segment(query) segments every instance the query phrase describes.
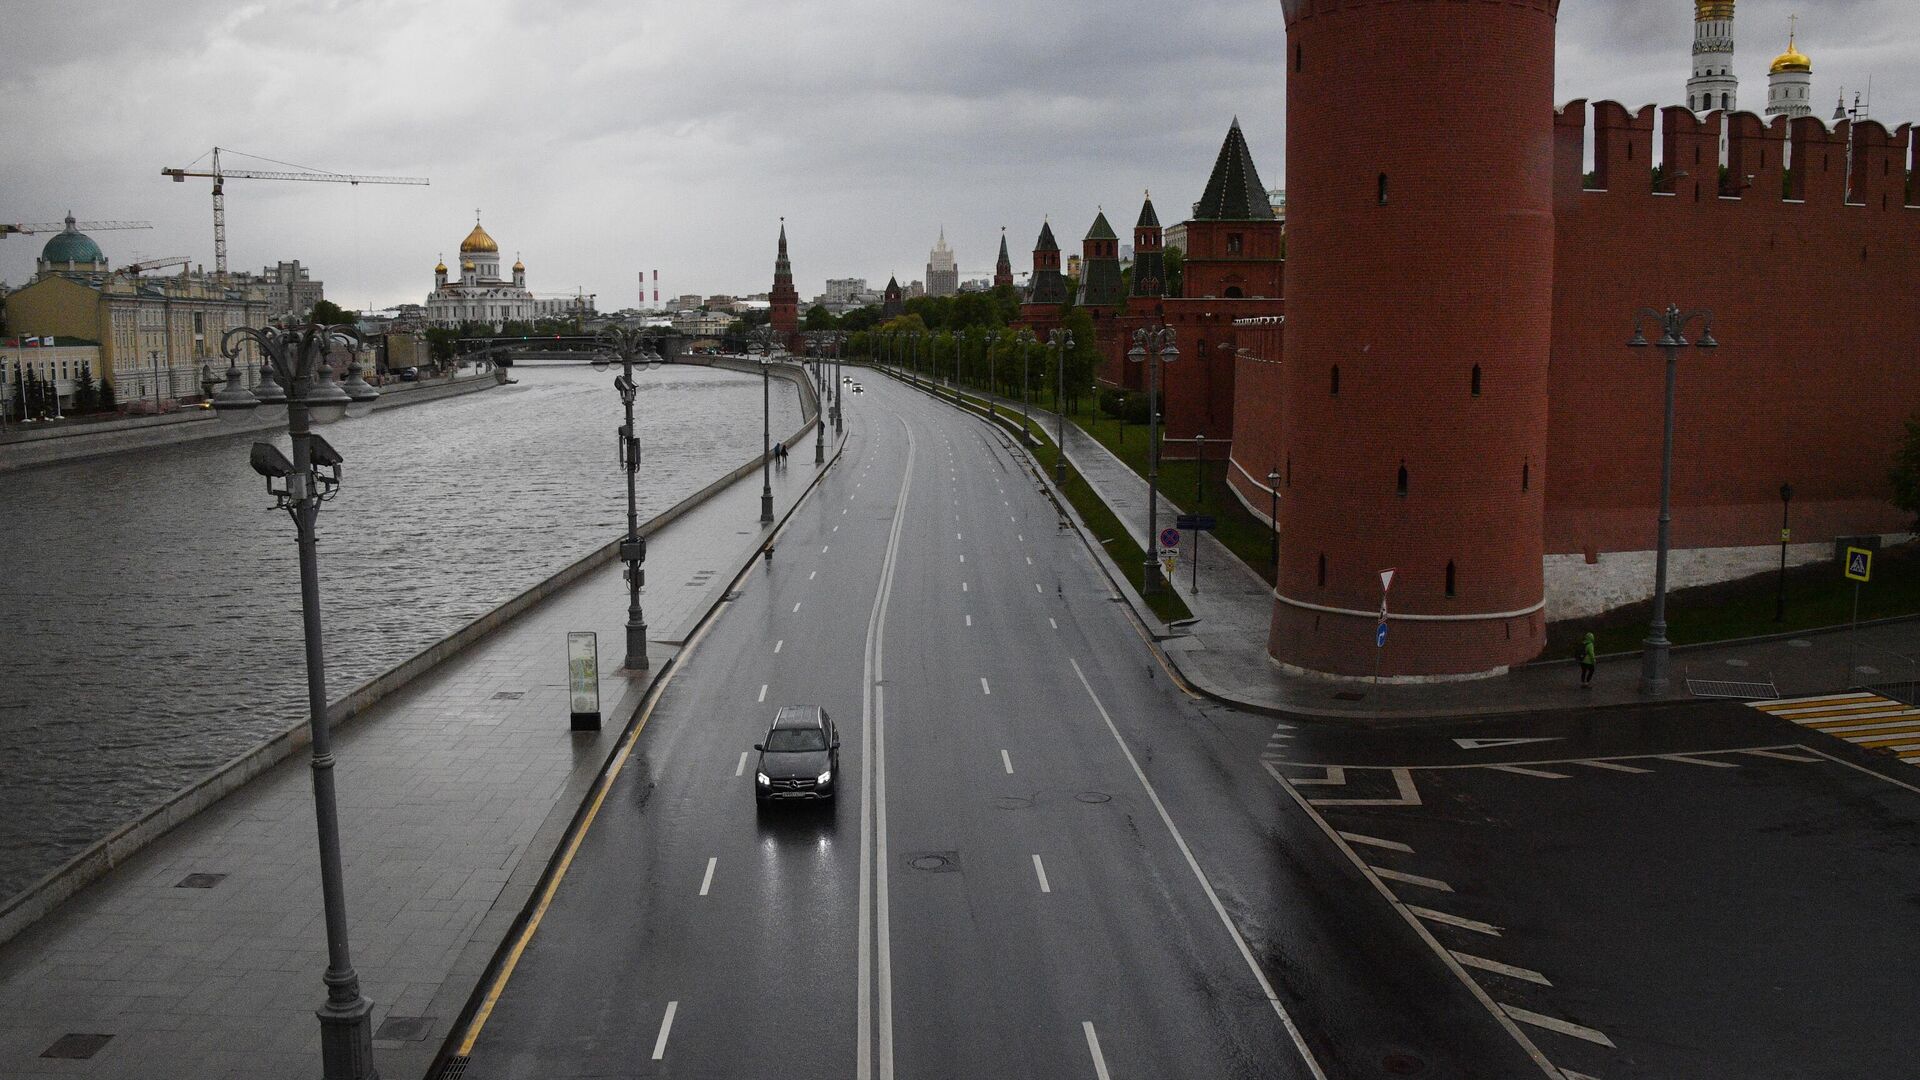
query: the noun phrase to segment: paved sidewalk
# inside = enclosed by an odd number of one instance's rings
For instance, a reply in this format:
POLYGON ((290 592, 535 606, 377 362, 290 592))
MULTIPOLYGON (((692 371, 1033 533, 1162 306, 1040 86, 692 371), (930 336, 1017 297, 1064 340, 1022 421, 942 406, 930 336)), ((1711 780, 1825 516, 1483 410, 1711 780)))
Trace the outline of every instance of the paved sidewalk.
MULTIPOLYGON (((421 1078, 543 872, 565 829, 651 681, 685 633, 757 551, 771 528, 758 523, 761 478, 756 470, 664 528, 648 542, 646 608, 653 672, 633 678, 621 673, 626 597, 621 562, 607 564, 367 711, 335 735, 352 959, 374 1010, 376 1061, 388 1080, 421 1078), (573 629, 599 632, 603 730, 570 733, 564 635, 573 629)), ((279 1080, 320 1075, 318 1022, 326 960, 308 756, 303 750, 145 849, 0 949, 0 1075, 279 1080), (42 1056, 67 1034, 112 1036, 87 1060, 42 1056), (216 875, 208 887, 191 887, 188 875, 216 875)), ((777 515, 783 519, 822 469, 799 451, 772 476, 777 515)))
MULTIPOLYGON (((1190 629, 1163 632, 1160 644, 1185 679, 1212 696, 1263 710, 1363 720, 1493 714, 1646 702, 1638 691, 1639 657, 1602 658, 1593 691, 1579 688, 1577 668, 1569 662, 1528 665, 1501 677, 1446 683, 1400 684, 1287 675, 1265 652, 1273 601, 1270 586, 1213 537, 1202 534, 1197 590, 1185 550, 1172 584, 1198 620, 1190 629)), ((1913 682, 1920 674, 1910 657, 1920 657, 1920 619, 1863 627, 1856 647, 1847 633, 1806 633, 1773 641, 1680 648, 1672 654, 1673 690, 1669 700, 1692 699, 1686 681, 1772 682, 1782 695, 1808 695, 1860 685, 1913 682), (1858 668, 1849 678, 1850 656, 1858 668)), ((1146 480, 1078 426, 1066 424, 1066 458, 1120 519, 1144 538, 1148 490, 1146 480)), ((1160 493, 1158 518, 1164 528, 1184 509, 1160 493)), ((1029 414, 1052 438, 1057 418, 1052 412, 1030 407, 1029 414)), ((1018 417, 1021 403, 995 396, 1000 407, 1018 417)), ((969 396, 986 398, 982 390, 962 389, 969 396)))

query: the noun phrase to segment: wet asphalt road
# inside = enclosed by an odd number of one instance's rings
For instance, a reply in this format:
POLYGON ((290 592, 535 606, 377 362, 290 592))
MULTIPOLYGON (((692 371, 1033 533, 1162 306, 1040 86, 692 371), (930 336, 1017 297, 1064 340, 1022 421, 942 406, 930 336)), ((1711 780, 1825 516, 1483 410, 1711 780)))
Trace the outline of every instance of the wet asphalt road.
POLYGON ((849 448, 699 639, 661 696, 473 1044, 467 1077, 702 1077, 1589 1077, 1900 1075, 1902 1015, 1919 996, 1920 790, 1893 769, 1734 702, 1359 731, 1251 716, 1197 700, 1174 687, 1084 548, 1002 434, 870 373, 850 406, 849 448), (840 797, 832 804, 755 810, 750 750, 780 704, 821 704, 840 725, 840 797))

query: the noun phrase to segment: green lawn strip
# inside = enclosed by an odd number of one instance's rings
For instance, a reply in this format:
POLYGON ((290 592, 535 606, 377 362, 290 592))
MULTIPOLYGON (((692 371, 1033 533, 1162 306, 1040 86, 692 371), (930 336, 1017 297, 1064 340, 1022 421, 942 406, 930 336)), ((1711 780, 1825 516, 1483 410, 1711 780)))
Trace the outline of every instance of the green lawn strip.
MULTIPOLYGON (((1066 483, 1058 486, 1092 534, 1094 542, 1102 546, 1137 592, 1143 588, 1145 554, 1130 532, 1073 467, 1069 459, 1066 483)), ((1192 612, 1181 598, 1170 588, 1149 595, 1143 594, 1148 606, 1163 623, 1192 618, 1192 612)), ((1029 418, 1028 430, 1033 437, 1031 452, 1046 474, 1051 478, 1058 451, 1041 421, 1029 418)), ((963 390, 961 396, 968 405, 983 412, 989 407, 986 401, 963 390)), ((1017 429, 1019 422, 1017 407, 1010 415, 1003 403, 998 409, 998 416, 1017 429)), ((951 391, 943 390, 941 396, 951 401, 951 391)))
MULTIPOLYGON (((1844 625, 1851 622, 1854 590, 1836 562, 1824 561, 1788 570, 1785 620, 1775 622, 1778 575, 1772 572, 1735 581, 1671 592, 1668 599, 1668 639, 1675 644, 1694 644, 1844 625)), ((1862 621, 1920 613, 1920 544, 1908 543, 1875 554, 1872 580, 1860 588, 1860 617, 1862 621)), ((1650 600, 1589 619, 1551 623, 1545 659, 1572 655, 1574 645, 1586 631, 1594 632, 1599 653, 1639 650, 1646 635, 1652 609, 1650 600)))

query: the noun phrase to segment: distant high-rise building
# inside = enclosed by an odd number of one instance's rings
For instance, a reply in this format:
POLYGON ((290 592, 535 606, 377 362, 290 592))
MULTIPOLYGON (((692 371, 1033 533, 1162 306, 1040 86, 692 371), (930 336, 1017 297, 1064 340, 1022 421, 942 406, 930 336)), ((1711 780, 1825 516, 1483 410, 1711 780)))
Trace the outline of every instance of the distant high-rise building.
POLYGON ((926 271, 927 275, 925 289, 926 295, 934 297, 951 296, 958 292, 959 274, 956 260, 944 237, 943 226, 935 246, 931 251, 926 271))

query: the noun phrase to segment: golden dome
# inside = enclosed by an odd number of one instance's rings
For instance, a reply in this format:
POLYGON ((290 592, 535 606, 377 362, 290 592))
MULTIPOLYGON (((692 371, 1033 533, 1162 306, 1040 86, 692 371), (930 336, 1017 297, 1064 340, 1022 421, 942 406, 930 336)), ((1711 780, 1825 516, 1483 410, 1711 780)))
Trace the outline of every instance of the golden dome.
POLYGON ((496 243, 477 222, 475 227, 461 244, 460 249, 462 253, 497 253, 499 249, 496 243))
POLYGON ((1800 72, 1811 73, 1811 60, 1797 49, 1791 37, 1788 50, 1773 60, 1770 69, 1770 74, 1778 74, 1784 72, 1800 72))
POLYGON ((469 260, 462 261, 462 270, 466 272, 472 272, 476 270, 475 262, 469 260))
POLYGON ((1729 20, 1734 19, 1735 0, 1695 0, 1696 12, 1696 21, 1729 20))
POLYGON ((441 274, 446 273, 448 269, 443 260, 437 262, 434 273, 441 274))
POLYGON ((512 269, 516 272, 523 272, 525 268, 524 264, 516 257, 516 261, 513 265, 512 269))

